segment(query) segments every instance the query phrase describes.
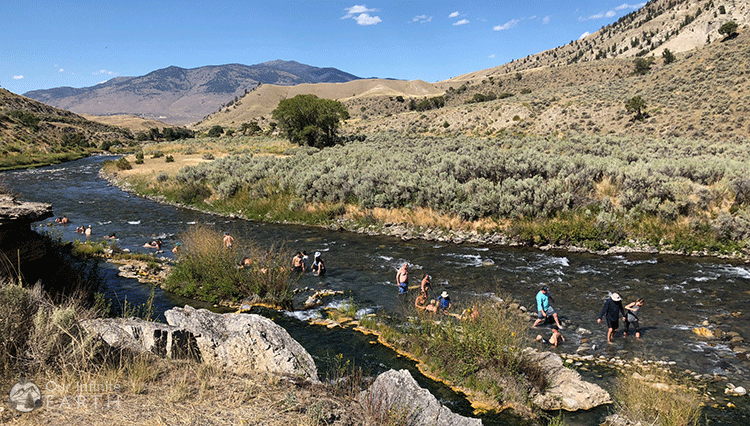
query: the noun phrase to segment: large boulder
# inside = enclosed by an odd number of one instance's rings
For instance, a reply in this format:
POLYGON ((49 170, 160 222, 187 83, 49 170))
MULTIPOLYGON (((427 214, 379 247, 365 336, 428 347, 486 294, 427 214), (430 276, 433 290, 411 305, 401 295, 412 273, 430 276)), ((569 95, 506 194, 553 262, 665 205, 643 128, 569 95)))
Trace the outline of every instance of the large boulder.
POLYGON ((203 309, 195 309, 189 306, 182 308, 174 308, 164 312, 168 324, 191 333, 194 337, 203 362, 230 368, 236 371, 251 370, 265 371, 299 376, 315 383, 319 382, 316 366, 310 354, 281 327, 269 319, 255 314, 237 313, 219 314, 203 309))
POLYGON ((533 403, 543 410, 564 410, 568 411, 587 410, 601 405, 613 403, 610 394, 597 385, 583 380, 578 372, 565 367, 562 359, 559 355, 549 352, 540 352, 529 348, 525 353, 533 361, 538 363, 547 381, 548 385, 544 392, 532 396, 533 403))
POLYGON ((175 358, 190 358, 201 361, 201 353, 197 345, 195 337, 188 331, 162 323, 153 322, 135 318, 105 318, 82 320, 81 325, 87 332, 98 336, 112 347, 126 349, 137 352, 148 352, 162 357, 175 358))
POLYGON ((480 419, 464 417, 454 413, 449 409, 441 404, 429 391, 419 386, 408 370, 390 370, 378 376, 369 389, 360 393, 358 402, 381 424, 407 424, 415 426, 478 426, 483 424, 480 419))

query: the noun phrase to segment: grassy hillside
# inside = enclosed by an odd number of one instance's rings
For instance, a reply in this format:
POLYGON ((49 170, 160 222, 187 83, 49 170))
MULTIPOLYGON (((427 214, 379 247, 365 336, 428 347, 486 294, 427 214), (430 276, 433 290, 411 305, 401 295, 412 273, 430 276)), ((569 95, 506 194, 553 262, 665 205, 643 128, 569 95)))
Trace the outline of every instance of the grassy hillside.
POLYGON ((117 144, 132 141, 132 134, 128 130, 91 121, 71 112, 54 108, 22 96, 16 95, 4 89, 0 89, 0 169, 55 163, 83 157, 101 148, 102 144, 117 144))

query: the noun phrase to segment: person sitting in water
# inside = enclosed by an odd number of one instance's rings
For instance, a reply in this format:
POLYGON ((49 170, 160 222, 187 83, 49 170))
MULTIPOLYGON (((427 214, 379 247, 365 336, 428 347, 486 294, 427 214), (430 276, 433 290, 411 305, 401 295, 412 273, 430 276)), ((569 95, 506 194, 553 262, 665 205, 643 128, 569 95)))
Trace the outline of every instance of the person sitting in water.
POLYGON ((447 292, 443 291, 438 299, 437 304, 438 310, 442 313, 447 315, 448 311, 452 305, 451 300, 447 292))
POLYGON ((116 239, 116 235, 114 232, 106 236, 103 237, 106 239, 112 240, 116 239))
POLYGON ((89 226, 85 229, 84 234, 88 237, 92 235, 92 229, 91 225, 87 225, 89 226))
POLYGON ((176 242, 175 245, 172 250, 172 253, 175 254, 175 255, 180 253, 181 248, 181 244, 180 242, 176 242))
POLYGON ((82 224, 81 226, 77 227, 76 230, 77 233, 84 233, 85 231, 85 229, 82 224))
POLYGON ((155 249, 160 250, 162 246, 162 240, 159 238, 155 240, 150 242, 143 245, 144 248, 151 248, 155 249))
POLYGON ((295 255, 292 260, 292 263, 293 271, 297 273, 301 273, 305 272, 305 266, 303 260, 301 251, 297 251, 295 255))
POLYGON ((564 337, 561 333, 558 326, 555 324, 551 325, 552 330, 552 334, 548 341, 544 340, 544 339, 541 335, 537 335, 536 340, 542 342, 547 342, 552 345, 556 347, 561 343, 565 341, 564 337))
POLYGON ((427 306, 426 304, 427 302, 427 293, 423 291, 417 296, 417 297, 414 304, 416 308, 422 310, 426 310, 427 306))
POLYGON ((325 265, 321 257, 321 253, 319 252, 315 252, 312 266, 312 270, 314 274, 321 277, 325 275, 326 271, 325 265))
POLYGON ((63 215, 61 219, 60 218, 60 223, 64 224, 68 224, 69 222, 69 220, 66 215, 63 215))

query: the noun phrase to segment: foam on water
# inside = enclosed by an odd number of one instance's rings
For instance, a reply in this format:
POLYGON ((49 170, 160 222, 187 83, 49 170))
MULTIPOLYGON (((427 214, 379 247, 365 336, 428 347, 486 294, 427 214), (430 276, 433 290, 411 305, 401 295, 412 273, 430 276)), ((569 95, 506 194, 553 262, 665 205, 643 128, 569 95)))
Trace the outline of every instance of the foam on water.
POLYGON ((139 220, 137 221, 127 221, 128 224, 133 225, 140 225, 141 223, 141 221, 139 220))

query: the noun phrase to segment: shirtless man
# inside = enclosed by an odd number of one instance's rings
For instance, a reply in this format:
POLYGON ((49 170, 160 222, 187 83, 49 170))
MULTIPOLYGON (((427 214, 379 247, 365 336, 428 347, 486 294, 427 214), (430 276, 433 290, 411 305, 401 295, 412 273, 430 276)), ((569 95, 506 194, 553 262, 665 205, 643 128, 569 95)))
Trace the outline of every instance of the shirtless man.
POLYGON ((305 267, 302 255, 302 253, 298 251, 295 255, 292 260, 292 263, 293 271, 298 273, 302 273, 305 271, 305 267))
POLYGON ((231 248, 234 242, 234 238, 226 232, 224 232, 223 243, 226 248, 231 248))
POLYGON ((396 272, 396 278, 399 294, 406 294, 408 290, 408 263, 404 263, 400 269, 396 272))

